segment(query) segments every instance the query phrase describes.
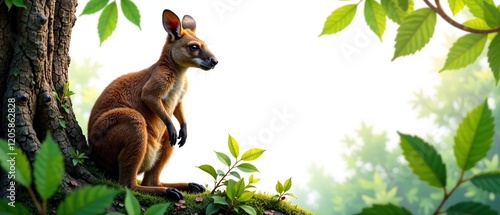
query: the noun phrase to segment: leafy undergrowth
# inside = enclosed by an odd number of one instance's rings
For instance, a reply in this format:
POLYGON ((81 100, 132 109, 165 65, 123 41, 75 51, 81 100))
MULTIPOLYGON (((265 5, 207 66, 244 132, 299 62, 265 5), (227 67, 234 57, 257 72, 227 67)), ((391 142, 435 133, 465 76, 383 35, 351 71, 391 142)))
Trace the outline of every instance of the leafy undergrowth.
MULTIPOLYGON (((173 215, 200 214, 205 214, 205 208, 213 201, 209 192, 194 194, 188 193, 184 193, 184 203, 180 204, 158 196, 154 196, 134 191, 134 195, 140 203, 142 212, 150 206, 161 203, 169 202, 173 203, 167 208, 166 214, 173 215)), ((284 214, 296 214, 311 215, 314 214, 298 206, 285 201, 278 201, 271 194, 261 193, 256 193, 252 199, 246 203, 246 204, 255 208, 258 214, 263 214, 267 210, 272 210, 281 212, 284 214)), ((113 181, 107 180, 102 180, 98 183, 122 191, 115 199, 113 206, 109 207, 110 211, 116 211, 125 213, 125 208, 123 204, 125 196, 125 188, 113 181)))

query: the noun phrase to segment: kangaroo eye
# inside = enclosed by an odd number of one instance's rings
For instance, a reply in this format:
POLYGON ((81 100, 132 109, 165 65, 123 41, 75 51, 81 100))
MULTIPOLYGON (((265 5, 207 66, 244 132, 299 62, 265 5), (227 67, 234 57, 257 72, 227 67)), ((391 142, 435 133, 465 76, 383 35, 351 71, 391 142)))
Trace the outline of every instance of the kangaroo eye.
POLYGON ((189 44, 189 48, 193 51, 196 51, 200 49, 200 47, 198 45, 194 44, 190 45, 189 44))

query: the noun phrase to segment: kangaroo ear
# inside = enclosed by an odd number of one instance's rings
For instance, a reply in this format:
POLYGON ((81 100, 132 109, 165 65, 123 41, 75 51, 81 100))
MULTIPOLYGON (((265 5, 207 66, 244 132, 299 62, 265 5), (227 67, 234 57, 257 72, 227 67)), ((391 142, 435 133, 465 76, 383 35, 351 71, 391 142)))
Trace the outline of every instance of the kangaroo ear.
POLYGON ((181 24, 179 19, 177 15, 171 11, 167 9, 163 11, 163 17, 162 19, 164 28, 166 32, 170 35, 173 40, 179 39, 181 36, 181 24))
POLYGON ((195 32, 196 28, 196 23, 194 19, 190 16, 189 15, 185 15, 182 20, 182 27, 185 29, 189 29, 194 32, 195 32))

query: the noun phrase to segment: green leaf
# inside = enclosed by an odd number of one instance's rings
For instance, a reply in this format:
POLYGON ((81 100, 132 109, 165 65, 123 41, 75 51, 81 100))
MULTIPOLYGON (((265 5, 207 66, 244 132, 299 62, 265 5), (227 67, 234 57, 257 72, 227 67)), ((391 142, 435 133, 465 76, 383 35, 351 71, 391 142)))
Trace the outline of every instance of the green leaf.
POLYGON ((121 0, 121 5, 122 11, 126 18, 132 23, 139 27, 140 30, 141 28, 140 24, 140 20, 141 18, 140 13, 136 5, 130 0, 121 0))
POLYGON ((448 70, 452 70, 461 68, 473 63, 481 53, 486 43, 487 39, 487 34, 479 34, 469 33, 459 38, 453 45, 450 49, 444 67, 440 71, 448 70))
POLYGON ((413 12, 405 18, 399 27, 398 32, 396 36, 395 51, 394 56, 392 60, 394 60, 398 57, 407 55, 412 54, 421 49, 428 43, 433 35, 436 22, 436 13, 432 9, 428 8, 423 8, 417 10, 413 12))
POLYGON ((13 0, 12 2, 14 6, 19 7, 17 8, 22 8, 26 9, 26 7, 23 1, 24 0, 13 0))
POLYGON ((62 128, 66 128, 66 121, 62 119, 59 119, 59 124, 62 128))
POLYGON ((9 11, 11 10, 9 9, 11 9, 13 4, 13 0, 5 0, 5 3, 9 11))
POLYGON ((220 196, 212 196, 212 200, 213 199, 215 204, 226 205, 228 205, 227 201, 225 199, 220 196))
POLYGON ((248 201, 253 197, 255 192, 253 191, 247 191, 243 192, 238 199, 239 202, 244 202, 248 201))
POLYGON ((338 8, 333 11, 327 18, 324 24, 323 30, 319 36, 336 33, 342 30, 350 24, 353 19, 357 9, 357 4, 349 4, 338 8))
POLYGON ((10 175, 14 172, 14 179, 20 184, 25 187, 31 186, 32 181, 31 172, 31 168, 30 163, 27 157, 22 150, 14 146, 13 145, 9 146, 7 141, 0 139, 0 163, 5 172, 10 175))
POLYGON ((239 207, 247 213, 247 214, 252 215, 256 215, 257 213, 254 208, 248 205, 240 205, 239 207))
POLYGON ((474 214, 481 215, 497 215, 497 212, 493 210, 487 205, 481 204, 483 203, 471 202, 460 202, 448 208, 446 211, 448 215, 470 215, 474 214))
POLYGON ((7 201, 3 199, 0 199, 0 214, 3 215, 17 215, 32 214, 28 209, 19 203, 15 202, 7 201))
POLYGON ((196 167, 204 171, 212 176, 215 180, 217 179, 217 175, 216 171, 211 165, 206 164, 196 167))
MULTIPOLYGON (((475 0, 464 0, 465 4, 469 9, 469 10, 473 16, 482 19, 484 19, 484 15, 482 5, 479 4, 479 1, 475 0)), ((483 2, 482 0, 481 3, 483 2)))
POLYGON ((231 171, 230 174, 234 176, 235 178, 240 179, 241 179, 241 177, 239 173, 235 171, 231 171))
POLYGON ((448 3, 451 10, 453 14, 454 15, 455 15, 463 9, 465 5, 465 1, 463 0, 448 0, 448 3))
POLYGON ((230 135, 229 134, 228 141, 228 147, 230 151, 230 152, 234 158, 237 158, 239 155, 239 146, 236 140, 230 135))
POLYGON ((500 171, 496 171, 494 172, 490 172, 482 173, 475 175, 471 178, 471 182, 477 187, 485 191, 494 193, 499 194, 500 194, 500 171))
POLYGON ((400 139, 401 143, 400 143, 405 159, 408 161, 409 165, 413 171, 413 173, 417 175, 419 179, 428 183, 432 186, 441 188, 446 186, 446 168, 443 162, 441 156, 437 152, 433 146, 425 142, 417 136, 412 136, 404 134, 398 132, 400 139))
POLYGON ((489 27, 495 28, 496 27, 500 26, 500 12, 498 8, 491 4, 486 1, 484 1, 483 4, 483 8, 484 18, 489 27))
POLYGON ((216 154, 219 160, 224 164, 228 166, 231 166, 231 161, 229 157, 225 154, 224 153, 215 151, 216 154))
POLYGON ((411 215, 413 214, 406 209, 407 208, 395 206, 394 204, 388 203, 390 204, 383 205, 379 204, 375 204, 369 208, 365 208, 359 213, 356 215, 382 215, 380 214, 389 215, 411 215))
POLYGON ((253 172, 258 172, 258 169, 253 165, 249 163, 243 163, 239 165, 238 164, 237 168, 244 172, 250 173, 253 172))
MULTIPOLYGON (((382 37, 384 33, 386 25, 386 15, 383 8, 377 1, 373 0, 366 0, 364 10, 365 20, 367 24, 370 28, 380 39, 382 42, 382 37)), ((402 0, 400 1, 404 1, 408 4, 407 0, 402 0)), ((405 6, 408 7, 408 5, 405 6)))
POLYGON ((71 215, 94 214, 98 214, 103 213, 106 209, 112 202, 114 198, 119 192, 119 191, 111 189, 101 185, 95 186, 87 186, 80 189, 74 191, 67 197, 63 201, 57 208, 57 215, 71 215))
POLYGON ((263 154, 265 150, 258 148, 252 148, 243 153, 241 160, 248 161, 256 160, 258 158, 263 154))
MULTIPOLYGON (((408 14, 408 12, 402 10, 399 4, 396 0, 381 0, 381 5, 383 8, 388 18, 398 24, 401 24, 404 19, 408 14)), ((413 4, 413 0, 409 0, 409 10, 407 11, 412 11, 413 4)))
POLYGON ((283 184, 279 181, 278 181, 275 187, 275 189, 279 194, 280 192, 280 194, 284 192, 284 189, 283 184))
POLYGON ((170 205, 170 203, 163 203, 161 204, 156 204, 150 207, 145 211, 144 215, 164 215, 167 209, 170 205))
POLYGON ((133 194, 129 189, 126 189, 125 205, 125 209, 126 209, 128 215, 140 215, 141 213, 141 209, 138 201, 133 194))
POLYGON ((290 177, 289 179, 287 179, 284 183, 283 188, 284 186, 284 192, 286 192, 290 190, 292 185, 292 181, 290 177))
POLYGON ((500 34, 497 34, 490 43, 488 49, 487 56, 489 64, 489 66, 495 78, 497 85, 500 78, 500 48, 497 47, 500 47, 500 34))
POLYGON ((64 163, 62 154, 59 147, 50 134, 49 134, 43 142, 37 154, 33 163, 34 173, 34 180, 36 187, 36 189, 42 199, 46 200, 52 196, 57 190, 62 179, 64 171, 64 163))
POLYGON ((468 170, 474 166, 477 162, 486 156, 486 154, 491 146, 493 140, 494 130, 494 125, 492 113, 488 106, 487 100, 473 110, 463 119, 458 128, 455 137, 454 151, 457 164, 461 170, 468 170))
POLYGON ((234 180, 228 180, 226 186, 226 194, 229 200, 234 201, 237 192, 236 183, 234 180))
POLYGON ((205 215, 211 215, 216 213, 221 209, 221 205, 217 205, 213 203, 210 203, 207 207, 205 211, 205 215))
POLYGON ((79 15, 91 14, 95 13, 101 10, 108 4, 109 0, 90 0, 85 6, 82 13, 79 15))
POLYGON ((398 0, 398 4, 399 8, 400 8, 404 11, 407 11, 409 7, 409 3, 408 0, 398 0))
POLYGON ((118 14, 116 2, 111 3, 105 7, 99 18, 98 23, 98 32, 100 40, 100 45, 112 34, 116 27, 118 16, 118 14))
POLYGON ((490 29, 490 28, 484 20, 480 18, 473 18, 464 22, 463 25, 467 27, 479 29, 485 30, 490 29))
POLYGON ((235 196, 239 197, 240 196, 244 193, 246 187, 245 185, 244 178, 240 179, 237 183, 236 181, 235 187, 236 189, 235 192, 236 190, 235 196))

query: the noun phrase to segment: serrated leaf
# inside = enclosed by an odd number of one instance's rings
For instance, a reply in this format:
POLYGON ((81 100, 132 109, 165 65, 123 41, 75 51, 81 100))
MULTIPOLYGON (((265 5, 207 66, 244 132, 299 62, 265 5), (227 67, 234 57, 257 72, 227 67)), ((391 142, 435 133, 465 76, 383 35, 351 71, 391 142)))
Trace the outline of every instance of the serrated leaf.
POLYGON ((477 0, 464 0, 464 2, 467 7, 473 16, 479 18, 484 19, 484 15, 482 5, 481 6, 477 0))
POLYGON ((80 15, 91 14, 95 13, 101 10, 108 4, 109 0, 90 0, 85 6, 85 7, 80 15))
POLYGON ((139 29, 141 29, 140 22, 141 19, 140 12, 135 4, 135 3, 130 0, 121 0, 121 8, 123 13, 128 20, 135 25, 139 27, 139 29))
POLYGON ((216 180, 217 178, 217 174, 214 168, 210 165, 205 164, 203 165, 196 167, 202 170, 209 174, 216 180))
POLYGON ((349 25, 352 21, 356 12, 357 8, 357 4, 349 4, 338 8, 333 11, 327 18, 324 24, 323 30, 319 36, 336 33, 342 30, 349 25))
POLYGON ((246 191, 242 193, 238 199, 239 202, 244 202, 248 201, 253 197, 255 192, 253 191, 246 191))
POLYGON ((285 192, 289 191, 290 190, 292 185, 292 181, 290 177, 289 179, 286 180, 283 185, 284 191, 285 192))
POLYGON ((228 147, 230 151, 230 152, 234 158, 237 158, 239 155, 239 146, 236 140, 230 135, 228 137, 228 147))
POLYGON ((446 168, 443 162, 441 157, 433 146, 427 143, 418 137, 416 136, 412 136, 397 132, 399 133, 400 139, 400 145, 403 151, 403 155, 408 162, 414 174, 418 176, 420 180, 424 181, 428 183, 432 186, 441 188, 446 186, 446 168))
POLYGON ((394 60, 398 57, 407 55, 412 54, 421 49, 428 43, 433 35, 436 22, 436 12, 429 8, 422 8, 413 12, 405 18, 399 27, 398 32, 396 36, 395 51, 394 56, 392 60, 394 60))
POLYGON ((500 12, 498 8, 491 4, 486 1, 484 1, 483 4, 483 9, 484 19, 488 25, 489 27, 494 28, 500 26, 500 12))
POLYGON ((238 164, 237 168, 244 172, 249 173, 254 172, 258 172, 258 169, 253 165, 249 163, 243 163, 239 165, 238 164))
POLYGON ((231 161, 229 157, 225 154, 224 153, 215 151, 216 154, 219 160, 224 164, 228 166, 231 166, 231 161))
POLYGON ((57 208, 57 214, 60 215, 100 214, 104 212, 111 204, 114 198, 119 192, 119 191, 111 189, 101 185, 95 186, 87 186, 80 189, 74 191, 67 197, 63 201, 57 208))
POLYGON ((252 148, 243 153, 241 160, 248 161, 256 160, 258 158, 263 154, 265 150, 258 148, 252 148))
POLYGON ((409 0, 409 6, 407 12, 402 10, 399 6, 398 2, 395 0, 381 0, 381 5, 383 8, 388 18, 398 24, 401 24, 404 19, 408 14, 409 11, 410 13, 413 9, 413 0, 409 0))
POLYGON ((216 213, 221 209, 221 205, 213 204, 215 203, 210 203, 207 207, 205 211, 205 215, 211 215, 216 213))
POLYGON ((448 0, 448 3, 453 15, 455 15, 459 12, 464 8, 465 4, 464 0, 448 0))
MULTIPOLYGON (((386 24, 386 15, 383 8, 377 1, 373 0, 366 0, 365 2, 365 6, 364 10, 365 20, 367 24, 374 33, 379 37, 381 41, 385 30, 386 24)), ((408 1, 406 0, 400 0, 406 2, 406 7, 408 7, 408 1)))
POLYGON ((57 190, 62 179, 64 171, 64 163, 62 154, 60 151, 59 147, 50 134, 46 138, 42 143, 33 163, 34 173, 34 180, 36 187, 38 193, 42 199, 46 200, 52 196, 57 190))
POLYGON ((458 128, 455 137, 454 151, 457 164, 461 170, 468 170, 474 166, 477 162, 486 156, 486 154, 490 148, 493 141, 494 129, 494 125, 492 113, 488 106, 487 100, 475 108, 463 119, 458 128))
POLYGON ((497 34, 490 43, 488 49, 487 55, 489 66, 495 78, 497 85, 500 78, 500 38, 499 34, 497 34))
POLYGON ((98 32, 100 41, 100 45, 111 35, 116 28, 117 20, 118 22, 118 14, 116 2, 111 3, 105 7, 100 16, 98 22, 98 32))
POLYGON ((494 193, 499 194, 500 194, 500 171, 497 171, 493 172, 489 172, 477 174, 475 175, 471 178, 471 182, 477 187, 485 191, 494 193))
POLYGON ((482 215, 497 215, 497 212, 493 210, 487 205, 481 204, 483 203, 471 202, 460 202, 448 208, 446 211, 448 215, 469 215, 473 214, 482 215))
POLYGON ((128 215, 140 215, 141 213, 141 209, 138 201, 129 189, 126 189, 125 205, 125 209, 126 209, 128 215))
POLYGON ((466 20, 463 24, 464 26, 472 28, 481 29, 483 30, 490 29, 489 27, 483 19, 479 18, 471 18, 473 19, 466 20))
POLYGON ((215 204, 224 205, 228 205, 228 204, 225 199, 220 196, 212 196, 212 200, 213 199, 215 204))
POLYGON ((486 43, 487 39, 487 34, 477 34, 471 33, 463 36, 458 39, 453 45, 450 49, 444 67, 440 71, 448 70, 452 70, 462 68, 468 65, 473 63, 481 53, 486 43))
POLYGON ((247 213, 247 214, 252 215, 256 215, 257 213, 254 208, 248 205, 240 205, 239 207, 247 213))
POLYGON ((7 201, 3 199, 0 199, 0 214, 5 215, 18 215, 31 214, 30 210, 27 209, 27 208, 20 204, 21 203, 7 201))
POLYGON ((15 167, 15 171, 14 176, 16 181, 23 186, 27 187, 31 186, 32 181, 31 168, 30 163, 27 157, 22 150, 14 146, 9 146, 7 141, 0 139, 0 163, 5 172, 11 172, 11 162, 15 167))
POLYGON ((150 207, 145 211, 144 215, 164 215, 166 211, 166 210, 170 205, 170 203, 164 203, 160 204, 156 204, 150 207))
POLYGON ((278 181, 275 186, 275 190, 279 193, 280 193, 280 194, 284 192, 283 184, 279 181, 278 181))
POLYGON ((389 215, 412 215, 412 213, 407 210, 407 209, 403 207, 399 207, 389 203, 390 204, 383 205, 379 204, 375 204, 372 206, 368 208, 363 208, 361 212, 356 215, 382 215, 380 214, 389 215))

